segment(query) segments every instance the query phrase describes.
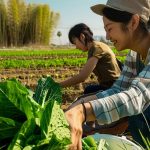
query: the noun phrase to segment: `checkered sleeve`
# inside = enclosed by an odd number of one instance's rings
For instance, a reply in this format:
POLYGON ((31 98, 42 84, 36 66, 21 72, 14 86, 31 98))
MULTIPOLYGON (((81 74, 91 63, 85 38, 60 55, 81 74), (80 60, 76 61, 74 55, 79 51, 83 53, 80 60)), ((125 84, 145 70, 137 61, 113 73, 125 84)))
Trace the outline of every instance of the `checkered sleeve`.
POLYGON ((140 113, 149 105, 150 101, 150 60, 149 62, 141 72, 136 76, 134 76, 134 72, 136 72, 134 65, 135 60, 130 61, 130 57, 128 57, 127 60, 124 70, 127 69, 124 76, 120 77, 120 79, 118 79, 117 84, 115 83, 113 87, 103 93, 99 94, 97 94, 98 99, 90 102, 93 108, 93 110, 99 124, 107 124, 118 120, 123 117, 128 116, 135 115, 140 113), (123 83, 123 84, 121 88, 121 83, 123 83), (129 84, 126 83, 128 82, 129 84))

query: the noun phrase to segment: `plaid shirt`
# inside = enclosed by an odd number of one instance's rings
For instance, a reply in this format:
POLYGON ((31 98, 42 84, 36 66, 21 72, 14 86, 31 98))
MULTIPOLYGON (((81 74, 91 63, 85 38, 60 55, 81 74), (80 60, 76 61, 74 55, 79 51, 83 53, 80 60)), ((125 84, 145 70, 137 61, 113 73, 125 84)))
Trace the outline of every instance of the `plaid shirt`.
POLYGON ((117 81, 116 79, 116 81, 111 88, 105 91, 97 93, 96 95, 98 99, 91 101, 90 102, 93 108, 94 112, 95 115, 99 124, 107 124, 118 120, 123 117, 128 116, 135 115, 141 113, 143 109, 144 110, 146 109, 150 102, 150 48, 144 65, 143 63, 142 63, 139 56, 136 52, 132 51, 131 50, 127 56, 123 70, 121 75, 117 81))

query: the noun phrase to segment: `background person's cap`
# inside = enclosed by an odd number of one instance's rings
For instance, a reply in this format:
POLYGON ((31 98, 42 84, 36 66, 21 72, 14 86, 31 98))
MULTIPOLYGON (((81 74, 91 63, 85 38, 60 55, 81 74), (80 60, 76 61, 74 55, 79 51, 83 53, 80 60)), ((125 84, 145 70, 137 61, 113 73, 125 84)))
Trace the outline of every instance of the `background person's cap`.
POLYGON ((105 6, 105 4, 98 4, 91 7, 91 10, 95 13, 99 15, 103 15, 102 12, 105 7, 109 7, 117 10, 124 11, 134 14, 138 14, 143 20, 145 22, 147 22, 149 20, 150 14, 150 0, 108 0, 105 6))

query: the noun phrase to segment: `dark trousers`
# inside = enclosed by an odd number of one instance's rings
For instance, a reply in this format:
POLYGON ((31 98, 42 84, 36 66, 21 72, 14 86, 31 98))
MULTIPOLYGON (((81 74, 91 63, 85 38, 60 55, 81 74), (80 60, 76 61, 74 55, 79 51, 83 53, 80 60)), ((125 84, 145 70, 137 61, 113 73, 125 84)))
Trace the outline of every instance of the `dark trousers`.
POLYGON ((90 85, 89 85, 85 88, 84 93, 85 94, 94 93, 99 91, 103 91, 111 87, 105 87, 98 84, 92 84, 90 85))

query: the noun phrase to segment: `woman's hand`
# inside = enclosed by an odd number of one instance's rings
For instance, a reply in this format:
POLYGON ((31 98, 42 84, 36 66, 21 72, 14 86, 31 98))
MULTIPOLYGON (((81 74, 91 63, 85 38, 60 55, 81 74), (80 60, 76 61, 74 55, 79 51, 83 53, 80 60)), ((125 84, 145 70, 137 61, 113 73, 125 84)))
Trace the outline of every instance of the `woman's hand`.
POLYGON ((82 124, 85 118, 83 110, 83 106, 81 105, 82 104, 78 105, 74 107, 66 112, 65 113, 66 118, 70 126, 71 135, 71 139, 72 143, 70 146, 69 150, 82 150, 82 141, 81 143, 82 135, 82 124))
POLYGON ((72 143, 69 150, 82 150, 82 134, 83 130, 82 129, 82 125, 85 120, 86 117, 87 120, 85 121, 94 121, 95 119, 95 115, 94 115, 92 107, 90 103, 84 103, 84 104, 86 111, 84 109, 82 104, 80 104, 72 108, 65 112, 65 115, 68 122, 70 126, 71 135, 71 139, 72 143))

